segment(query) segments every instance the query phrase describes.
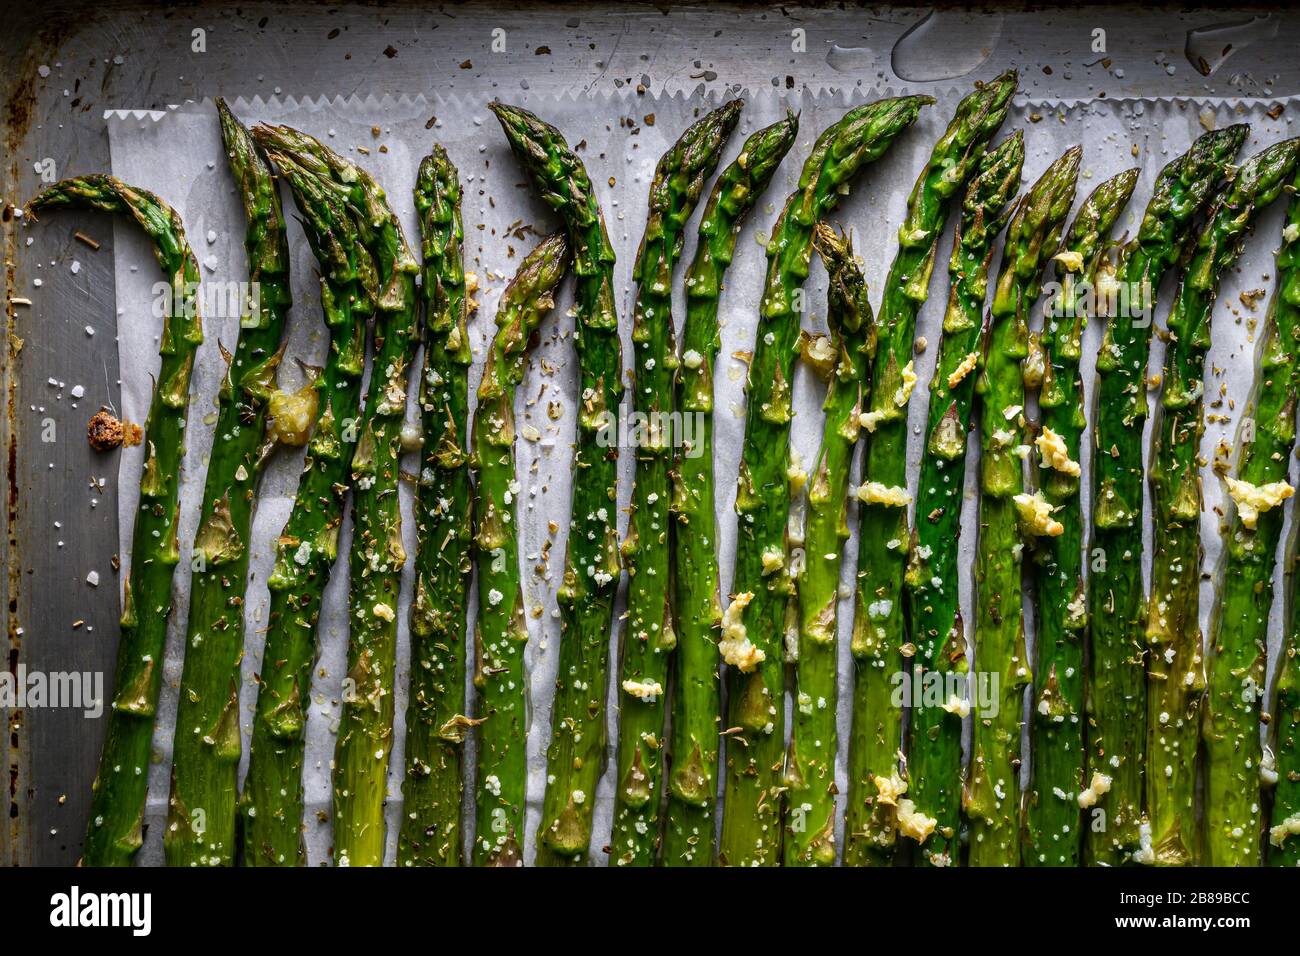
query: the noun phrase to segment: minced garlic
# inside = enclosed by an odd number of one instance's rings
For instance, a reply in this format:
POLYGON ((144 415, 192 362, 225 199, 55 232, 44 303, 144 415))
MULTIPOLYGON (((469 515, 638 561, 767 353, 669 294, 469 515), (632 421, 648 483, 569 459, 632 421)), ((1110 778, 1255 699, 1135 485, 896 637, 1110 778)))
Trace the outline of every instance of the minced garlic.
POLYGON ((894 404, 900 407, 906 406, 917 381, 917 377, 914 370, 914 362, 910 361, 902 370, 902 384, 894 396, 894 404))
POLYGON ((1269 829, 1269 841, 1273 846, 1282 847, 1287 838, 1294 835, 1300 835, 1300 812, 1288 817, 1280 824, 1269 829))
POLYGON ((898 805, 899 800, 909 787, 907 781, 903 780, 896 769, 889 777, 874 775, 872 779, 877 791, 876 803, 894 806, 898 805))
POLYGON ((979 355, 975 352, 971 352, 966 355, 948 378, 947 384, 950 389, 954 388, 972 371, 977 367, 979 355))
POLYGON ((863 427, 870 433, 874 433, 878 424, 885 416, 884 411, 870 411, 859 414, 859 424, 863 427))
POLYGON ((1084 809, 1094 806, 1099 797, 1109 792, 1112 782, 1112 777, 1094 771, 1090 786, 1078 794, 1077 801, 1079 806, 1084 809))
POLYGON ((1027 532, 1032 535, 1054 537, 1063 534, 1064 526, 1052 516, 1052 507, 1042 496, 1040 491, 1033 494, 1021 494, 1014 496, 1013 500, 1016 506, 1022 525, 1027 532))
POLYGON ((629 679, 622 682, 622 689, 630 695, 648 703, 653 702, 659 698, 663 692, 662 685, 657 681, 651 680, 637 681, 629 679))
POLYGON ((317 417, 319 394, 313 380, 295 392, 276 390, 271 393, 267 407, 267 439, 273 443, 293 447, 299 447, 307 443, 317 417))
POLYGON ((857 496, 860 501, 866 504, 873 504, 894 507, 905 507, 911 503, 912 498, 905 488, 894 486, 887 486, 880 482, 868 481, 859 486, 857 496))
POLYGON ((1053 257, 1053 261, 1057 263, 1069 272, 1078 272, 1082 270, 1083 264, 1083 255, 1077 251, 1072 250, 1060 252, 1053 257))
POLYGON ((1228 487, 1229 495, 1237 506, 1242 523, 1248 529, 1254 530, 1259 516, 1294 495, 1294 488, 1285 481, 1272 482, 1257 486, 1243 480, 1226 477, 1225 481, 1228 487))
POLYGON ((786 470, 786 475, 791 493, 797 493, 804 488, 808 480, 808 473, 802 466, 802 460, 797 451, 791 449, 789 453, 789 463, 786 470))
POLYGON ((749 641, 746 629, 741 619, 744 608, 750 603, 753 597, 753 592, 742 592, 734 596, 724 615, 722 623, 722 637, 718 645, 723 660, 727 665, 735 667, 744 673, 753 672, 765 659, 765 653, 749 641))
POLYGON ((970 714, 970 704, 968 700, 953 693, 942 707, 948 713, 956 715, 963 719, 970 714))
POLYGON ((933 832, 937 823, 936 818, 930 817, 916 810, 912 800, 904 798, 899 802, 896 813, 898 832, 902 835, 912 839, 919 843, 923 843, 933 832))
POLYGON ((1073 477, 1080 477, 1081 471, 1080 464, 1070 458, 1068 448, 1063 437, 1048 426, 1043 426, 1042 430, 1034 442, 1041 456, 1041 466, 1048 468, 1073 477))

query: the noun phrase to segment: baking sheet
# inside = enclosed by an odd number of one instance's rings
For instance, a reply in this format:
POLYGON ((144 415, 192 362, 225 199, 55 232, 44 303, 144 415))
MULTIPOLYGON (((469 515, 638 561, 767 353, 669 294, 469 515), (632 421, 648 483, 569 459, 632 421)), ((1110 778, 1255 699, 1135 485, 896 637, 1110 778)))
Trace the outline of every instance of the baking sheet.
MULTIPOLYGON (((387 190, 412 242, 418 241, 410 192, 419 159, 436 139, 448 149, 465 179, 466 267, 480 275, 480 310, 470 327, 476 358, 470 387, 476 385, 498 295, 533 238, 508 238, 514 223, 533 224, 541 234, 559 225, 529 191, 485 102, 438 97, 239 100, 231 105, 244 121, 286 122, 312 133, 372 171, 387 190)), ((519 442, 519 476, 523 488, 521 556, 528 603, 543 606, 542 617, 529 619, 533 717, 529 737, 529 859, 545 781, 544 756, 558 640, 554 595, 567 516, 576 383, 567 286, 518 394, 520 418, 543 433, 540 443, 519 442), (559 524, 549 578, 533 575, 550 521, 559 524), (566 413, 557 424, 544 413, 548 400, 560 401, 566 413)), ((1025 127, 1025 182, 1031 182, 1068 144, 1086 146, 1078 200, 1104 179, 1134 164, 1143 170, 1132 204, 1117 229, 1135 230, 1156 173, 1209 125, 1252 120, 1255 132, 1242 156, 1288 135, 1290 119, 1268 120, 1266 100, 1235 106, 1182 100, 1101 100, 1046 103, 1020 100, 1002 131, 1025 127)), ((716 377, 716 474, 724 592, 729 585, 735 544, 734 483, 743 435, 744 366, 732 353, 752 348, 764 263, 762 244, 816 134, 850 105, 897 90, 843 93, 752 92, 724 162, 734 157, 744 136, 793 108, 801 112, 800 139, 742 232, 721 307, 722 347, 716 377)), ((114 173, 171 201, 182 215, 206 282, 244 279, 243 219, 223 157, 214 108, 206 102, 159 113, 113 113, 107 118, 114 173)), ((625 353, 630 354, 630 269, 645 218, 645 193, 657 157, 700 111, 721 104, 718 96, 640 96, 630 90, 615 96, 532 96, 523 89, 503 97, 537 111, 577 143, 603 201, 615 250, 625 353)), ((834 219, 851 228, 877 301, 911 184, 965 88, 946 91, 884 159, 861 175, 834 219)), ((1280 232, 1281 201, 1261 219, 1239 268, 1224 280, 1208 368, 1218 368, 1238 408, 1230 423, 1210 423, 1203 448, 1208 459, 1221 437, 1230 440, 1249 388, 1254 347, 1251 319, 1262 325, 1265 301, 1252 314, 1236 300, 1240 290, 1272 287, 1272 258, 1280 232)), ((315 814, 329 808, 329 770, 345 656, 346 562, 339 563, 327 592, 308 732, 306 837, 312 864, 329 860, 330 830, 315 814)), ((146 243, 129 225, 114 224, 123 414, 142 421, 156 359, 158 322, 146 321, 156 269, 146 243)), ((291 503, 301 456, 280 456, 264 477, 253 537, 242 704, 246 736, 251 722, 273 544, 291 503)), ((197 364, 182 493, 182 567, 186 569, 211 433, 219 361, 216 342, 233 343, 237 318, 211 316, 197 364)), ((151 824, 142 862, 159 862, 187 589, 181 576, 168 648, 147 820, 151 824)), ((909 413, 909 475, 917 471, 947 282, 950 223, 918 331, 931 345, 916 359, 919 381, 909 413)), ((324 348, 313 259, 296 223, 291 223, 295 298, 288 355, 319 362, 324 348)), ((389 862, 399 817, 410 583, 408 569, 399 617, 398 725, 389 778, 389 862)), ((819 440, 822 386, 801 368, 796 378, 792 447, 811 463, 819 440)), ((124 454, 118 476, 121 553, 127 557, 140 463, 139 449, 124 454)), ((840 787, 844 792, 849 694, 851 599, 841 604, 840 787)), ((1206 568, 1217 563, 1219 481, 1206 471, 1206 568)), ((613 785, 607 772, 598 789, 593 861, 603 862, 613 785)), ((806 329, 824 330, 825 280, 818 267, 808 283, 806 329)), ((967 508, 962 535, 963 567, 971 567, 975 543, 974 508, 967 508)), ((620 474, 620 525, 630 491, 631 455, 623 455, 620 474)), ((1090 329, 1083 372, 1089 396, 1099 328, 1090 329)), ((844 561, 843 594, 851 593, 857 542, 851 538, 844 561)), ((414 551, 409 488, 403 490, 407 551, 414 551)), ((616 739, 616 681, 609 689, 611 750, 616 739)), ((969 577, 961 582, 964 617, 971 622, 969 577)), ((1211 606, 1212 587, 1202 593, 1203 623, 1211 606)), ((1167 285, 1157 320, 1162 323, 1172 291, 1167 285)), ((693 254, 694 234, 689 231, 684 262, 693 254)), ((1156 340, 1153 369, 1164 350, 1156 340)))

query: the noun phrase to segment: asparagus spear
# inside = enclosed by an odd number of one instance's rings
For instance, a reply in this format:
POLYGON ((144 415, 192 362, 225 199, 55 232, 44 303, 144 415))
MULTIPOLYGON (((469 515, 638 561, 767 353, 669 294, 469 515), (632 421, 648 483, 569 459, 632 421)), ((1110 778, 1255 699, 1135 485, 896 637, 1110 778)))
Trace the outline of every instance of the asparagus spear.
POLYGON ((337 541, 343 515, 351 450, 347 447, 359 409, 367 317, 373 312, 376 292, 373 263, 360 240, 341 191, 292 159, 288 151, 304 133, 283 134, 282 130, 259 126, 252 131, 292 190, 309 243, 321 267, 321 306, 330 344, 325 366, 312 385, 322 398, 313 403, 317 416, 291 513, 277 541, 275 566, 268 580, 270 604, 247 773, 240 799, 244 864, 251 866, 306 865, 302 833, 304 798, 302 775, 306 723, 305 702, 310 687, 321 599, 337 556, 337 541))
POLYGON ((1141 572, 1142 432, 1147 411, 1146 380, 1151 316, 1162 274, 1179 258, 1196 214, 1208 200, 1247 135, 1248 127, 1241 124, 1203 134, 1187 153, 1168 164, 1159 175, 1136 238, 1121 248, 1116 268, 1118 303, 1108 321, 1097 363, 1098 379, 1095 431, 1093 518, 1088 600, 1091 659, 1085 695, 1088 718, 1088 762, 1085 780, 1089 780, 1093 810, 1086 817, 1085 859, 1092 864, 1117 865, 1129 861, 1141 844, 1142 773, 1145 759, 1144 730, 1145 726, 1141 572))
POLYGON ((398 503, 400 433, 406 400, 407 369, 415 346, 416 295, 413 279, 418 267, 382 189, 367 172, 311 138, 281 126, 274 131, 282 152, 341 193, 374 266, 377 282, 373 367, 351 462, 354 531, 350 559, 350 634, 347 675, 334 766, 334 837, 338 865, 373 866, 382 864, 385 831, 383 816, 388 758, 391 747, 399 576, 405 560, 398 503))
POLYGON ((677 645, 670 602, 669 519, 669 471, 674 372, 677 364, 671 309, 672 274, 682 250, 685 227, 739 117, 742 101, 733 100, 693 124, 659 160, 651 186, 647 226, 633 271, 638 286, 633 325, 633 412, 645 418, 638 447, 628 533, 621 550, 629 577, 628 608, 622 635, 621 704, 611 854, 616 866, 652 866, 658 847, 664 722, 669 656, 677 645))
POLYGON ((356 691, 344 695, 335 759, 334 786, 334 842, 339 865, 377 866, 382 864, 387 770, 392 741, 396 640, 395 616, 402 568, 405 562, 398 497, 400 436, 406 399, 406 380, 415 345, 417 303, 413 277, 419 268, 380 187, 367 175, 344 161, 336 165, 336 181, 355 182, 356 207, 366 210, 373 237, 368 243, 381 281, 374 332, 373 368, 351 465, 353 496, 353 540, 349 558, 351 627, 347 677, 356 691))
POLYGON ((984 368, 976 387, 981 400, 980 534, 977 551, 975 652, 977 669, 998 679, 996 711, 976 715, 973 726, 971 767, 963 802, 971 823, 970 864, 974 866, 1005 866, 1018 864, 1017 819, 1023 691, 1029 676, 1021 602, 1021 553, 1030 537, 1060 535, 1063 529, 1040 494, 1024 495, 1020 448, 1024 443, 1025 373, 1021 365, 1029 356, 1028 316, 1039 296, 1042 275, 1050 251, 1056 248, 1066 216, 1073 202, 1082 150, 1073 146, 1054 162, 1020 202, 1009 225, 1003 261, 985 330, 984 368))
POLYGON ((419 167, 414 197, 420 222, 425 311, 424 358, 419 400, 424 440, 416 507, 417 539, 415 599, 411 611, 411 679, 407 707, 402 819, 397 858, 399 866, 461 864, 462 749, 470 722, 465 713, 465 645, 467 597, 470 568, 470 482, 465 439, 468 415, 468 367, 472 359, 466 324, 468 300, 462 250, 461 189, 458 173, 442 146, 435 146, 419 167))
MULTIPOLYGON (((1288 458, 1295 440, 1294 413, 1300 396, 1300 280, 1300 192, 1293 192, 1286 215, 1282 246, 1277 257, 1277 281, 1261 341, 1263 350, 1258 362, 1252 420, 1254 424, 1253 441, 1243 441, 1238 475, 1259 486, 1290 479, 1288 458)), ((1300 866, 1300 750, 1300 638, 1294 613, 1295 549, 1293 540, 1287 555, 1287 589, 1292 599, 1277 680, 1277 699, 1270 722, 1276 737, 1271 767, 1266 756, 1261 769, 1277 776, 1268 835, 1268 862, 1275 866, 1300 866)), ((1272 548, 1255 548, 1261 530, 1257 520, 1254 532, 1241 530, 1239 544, 1235 533, 1229 540, 1232 549, 1241 551, 1241 558, 1262 581, 1269 582, 1272 574, 1256 568, 1272 557, 1272 548)), ((1252 594, 1247 609, 1259 602, 1259 611, 1239 612, 1248 619, 1256 614, 1266 617, 1268 582, 1258 598, 1252 594)), ((1260 518, 1269 518, 1262 530, 1269 532, 1272 516, 1267 513, 1260 518)), ((1227 620, 1226 594, 1221 619, 1227 620)), ((1300 175, 1292 186, 1300 191, 1300 175)))
POLYGON ((1031 474, 1064 531, 1058 536, 1035 539, 1038 620, 1031 734, 1031 775, 1024 806, 1021 861, 1026 865, 1078 866, 1081 848, 1079 793, 1084 789, 1083 662, 1082 635, 1088 621, 1082 552, 1083 532, 1079 458, 1085 421, 1079 363, 1090 294, 1109 277, 1108 236, 1132 194, 1140 170, 1130 169, 1104 182, 1084 201, 1055 260, 1063 287, 1048 310, 1040 340, 1042 358, 1037 472, 1031 474))
MULTIPOLYGON (((1149 613, 1148 808, 1157 863, 1194 864, 1196 716, 1205 679, 1199 627, 1200 515, 1199 440, 1203 430, 1204 357, 1209 348, 1213 306, 1221 277, 1239 258, 1254 217, 1289 185, 1300 151, 1300 138, 1270 146, 1243 163, 1215 202, 1187 266, 1168 325, 1171 337, 1162 396, 1154 425, 1151 473, 1155 545, 1149 613)), ((1259 705, 1264 686, 1264 661, 1272 568, 1282 524, 1281 501, 1292 493, 1289 485, 1258 486, 1259 469, 1246 462, 1248 469, 1227 484, 1237 508, 1232 533, 1227 540, 1226 572, 1218 597, 1227 622, 1216 614, 1210 642, 1211 660, 1202 721, 1206 755, 1205 824, 1206 863, 1213 866, 1259 865, 1261 824, 1259 705), (1261 548, 1258 560, 1251 561, 1242 536, 1251 531, 1250 540, 1261 548), (1250 611, 1258 600, 1263 611, 1250 611)), ((1284 473, 1290 441, 1278 456, 1284 473)), ((1288 409, 1287 430, 1292 427, 1294 412, 1288 409)))
POLYGON ((154 242, 155 255, 172 288, 160 340, 161 361, 144 432, 145 459, 140 488, 140 504, 132 535, 132 564, 124 590, 114 698, 94 790, 82 862, 89 866, 129 866, 140 846, 153 727, 162 676, 162 657, 171 608, 172 576, 179 557, 177 540, 179 472, 189 399, 189 381, 195 353, 203 337, 197 298, 199 271, 178 214, 159 197, 103 174, 60 181, 30 201, 29 210, 71 206, 131 216, 154 242))
POLYGON ((958 603, 958 540, 963 496, 967 440, 973 400, 978 347, 994 240, 1010 216, 1010 201, 1019 187, 1024 156, 1023 136, 1018 130, 982 159, 980 170, 966 192, 949 262, 951 288, 935 372, 930 387, 926 447, 922 458, 916 505, 915 537, 905 581, 909 607, 911 640, 917 651, 921 687, 942 684, 938 707, 913 699, 909 772, 915 814, 936 820, 933 835, 923 844, 922 859, 936 866, 959 864, 961 749, 963 690, 957 682, 966 676, 965 634, 958 603))
POLYGON ((853 109, 819 136, 776 225, 767 249, 768 267, 756 343, 748 377, 746 430, 736 505, 739 529, 732 604, 728 610, 720 650, 728 666, 729 726, 737 729, 728 748, 720 861, 730 865, 776 865, 781 859, 781 769, 784 745, 784 683, 781 627, 790 590, 784 538, 789 507, 786 479, 791 409, 792 367, 799 322, 798 304, 809 269, 814 225, 837 205, 841 191, 861 167, 879 158, 932 98, 904 97, 879 101, 853 109))
POLYGON ((500 300, 496 319, 497 331, 478 392, 478 407, 473 424, 474 451, 472 461, 477 473, 474 513, 479 615, 477 620, 475 684, 478 689, 477 835, 474 846, 475 865, 522 866, 526 775, 527 685, 522 656, 528 636, 519 568, 514 447, 515 435, 513 406, 516 386, 522 381, 529 340, 554 304, 552 293, 570 266, 569 249, 563 232, 544 239, 526 256, 500 300))
POLYGON ((605 752, 605 698, 612 603, 620 571, 616 523, 617 450, 611 429, 622 392, 622 361, 613 291, 614 254, 588 173, 558 130, 523 109, 496 102, 491 105, 518 160, 530 174, 535 186, 563 218, 572 248, 577 279, 576 308, 581 403, 574 472, 572 518, 566 548, 564 583, 558 595, 563 622, 557 686, 552 706, 552 737, 548 752, 548 778, 539 833, 537 864, 583 863, 590 843, 595 792, 605 752))
POLYGON ((798 120, 793 114, 749 136, 737 157, 718 177, 702 217, 696 253, 685 280, 687 310, 683 331, 682 358, 675 383, 677 407, 695 428, 691 441, 678 443, 671 508, 675 520, 674 553, 674 599, 678 645, 675 693, 673 697, 671 751, 672 759, 662 857, 665 866, 710 866, 714 856, 714 819, 720 707, 717 645, 721 623, 712 461, 713 369, 719 347, 718 311, 725 271, 731 263, 741 222, 757 202, 796 137, 798 120))
POLYGON ((1013 71, 964 97, 911 192, 906 218, 898 233, 899 247, 884 288, 879 322, 881 339, 871 367, 871 408, 866 414, 859 519, 858 579, 852 648, 861 675, 854 685, 854 714, 851 732, 845 860, 855 866, 886 860, 893 848, 892 812, 894 799, 881 789, 902 787, 897 758, 902 746, 902 709, 887 703, 894 674, 905 670, 902 589, 909 544, 906 450, 907 406, 915 379, 912 356, 917 312, 926 300, 939 239, 954 195, 976 170, 989 142, 1004 120, 1018 81, 1013 71))
POLYGON ((834 765, 837 743, 836 712, 836 646, 841 550, 848 537, 846 497, 851 459, 859 437, 861 409, 870 396, 866 373, 876 348, 876 331, 865 280, 854 257, 849 236, 837 236, 825 223, 818 223, 812 241, 829 274, 827 318, 835 361, 824 405, 823 436, 808 488, 805 527, 805 562, 797 580, 799 608, 798 667, 792 735, 785 768, 786 797, 790 808, 786 825, 785 858, 786 866, 832 866, 836 862, 834 765))
MULTIPOLYGON (((239 714, 239 672, 243 651, 243 595, 249 563, 248 548, 257 478, 269 450, 262 448, 283 327, 291 299, 288 281, 289 253, 277 187, 251 136, 218 98, 217 104, 225 147, 246 212, 250 287, 257 290, 256 310, 243 318, 233 357, 224 351, 228 372, 218 396, 219 410, 193 551, 195 557, 183 669, 175 728, 169 812, 164 844, 168 866, 231 865, 234 861, 238 764, 242 749, 239 714)), ((300 434, 294 421, 304 404, 290 400, 273 404, 274 432, 282 437, 300 434)))
MULTIPOLYGON (((1295 867, 1300 864, 1300 787, 1300 678, 1297 674, 1297 660, 1300 655, 1300 634, 1293 611, 1282 650, 1281 668, 1277 681, 1277 699, 1272 719, 1277 723, 1277 739, 1272 765, 1265 764, 1276 776, 1277 780, 1267 837, 1267 860, 1270 866, 1295 867)), ((1288 584, 1294 602, 1295 570, 1293 554, 1288 574, 1288 584)))

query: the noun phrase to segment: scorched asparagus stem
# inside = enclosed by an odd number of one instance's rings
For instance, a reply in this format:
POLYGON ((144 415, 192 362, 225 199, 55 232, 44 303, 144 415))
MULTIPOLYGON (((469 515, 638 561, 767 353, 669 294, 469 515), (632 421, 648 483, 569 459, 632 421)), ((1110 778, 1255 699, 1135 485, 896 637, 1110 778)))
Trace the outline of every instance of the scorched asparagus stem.
POLYGON ((884 861, 892 854, 895 834, 890 809, 905 785, 899 771, 903 710, 889 701, 892 676, 905 670, 902 589, 910 545, 906 453, 908 404, 916 379, 912 357, 917 314, 927 297, 939 240, 954 198, 976 171, 987 146, 1003 122, 1018 84, 1012 71, 968 94, 959 104, 943 136, 936 143, 909 197, 906 215, 898 233, 898 249, 884 286, 878 323, 879 342, 869 373, 870 408, 864 410, 864 453, 860 488, 858 570, 851 648, 856 663, 850 736, 845 858, 848 865, 868 865, 884 861))
POLYGON ((478 391, 478 404, 473 425, 473 464, 476 470, 475 537, 479 615, 477 621, 475 683, 478 690, 477 832, 474 847, 474 863, 483 866, 522 866, 526 779, 527 681, 522 658, 528 637, 524 593, 520 583, 517 499, 520 487, 516 477, 514 401, 516 388, 522 380, 530 339, 554 304, 553 291, 570 267, 569 249, 563 232, 544 239, 526 256, 500 300, 496 319, 497 331, 478 391))
POLYGON ((240 800, 244 865, 289 866, 306 864, 302 835, 304 808, 303 766, 308 699, 322 596, 337 556, 351 454, 350 435, 359 411, 367 318, 374 310, 374 270, 340 190, 301 165, 287 154, 305 134, 258 126, 252 131, 292 190, 308 241, 319 264, 322 311, 330 342, 324 368, 313 384, 320 397, 311 405, 317 413, 292 510, 276 544, 276 561, 268 582, 270 604, 247 774, 240 800))
MULTIPOLYGON (((1154 421, 1151 469, 1154 529, 1154 549, 1148 623, 1148 770, 1146 794, 1156 863, 1179 865, 1199 863, 1195 826, 1195 759, 1200 715, 1206 756, 1204 817, 1207 866, 1259 866, 1262 822, 1260 720, 1273 563, 1281 533, 1282 501, 1293 492, 1289 484, 1256 484, 1261 469, 1254 467, 1226 484, 1237 509, 1226 545, 1226 570, 1210 635, 1208 688, 1202 656, 1199 617, 1201 491, 1198 458, 1203 425, 1205 358, 1210 346, 1213 308, 1219 284, 1239 258, 1254 218, 1290 185, 1300 151, 1300 138, 1269 146, 1243 163, 1212 207, 1183 276, 1168 326, 1171 340, 1165 363, 1164 388, 1154 421), (1249 561, 1244 535, 1261 549, 1257 560, 1249 561), (1198 713, 1204 688, 1204 713, 1198 713)), ((1287 441, 1277 458, 1262 468, 1285 470, 1291 443, 1287 441)), ((1265 438, 1275 423, 1261 421, 1258 429, 1265 438)), ((1295 410, 1289 409, 1285 426, 1291 429, 1295 410)))
POLYGON ((577 277, 576 312, 580 392, 571 517, 564 568, 564 583, 557 596, 562 618, 557 685, 552 707, 552 737, 548 752, 548 777, 538 838, 538 865, 583 864, 590 844, 596 785, 601 772, 606 746, 605 709, 612 603, 620 572, 616 517, 617 477, 616 416, 622 393, 622 362, 613 285, 614 251, 609 241, 601 209, 585 167, 556 129, 523 109, 496 102, 490 106, 500 122, 513 151, 539 191, 564 219, 577 277))
POLYGON ((854 257, 850 239, 819 222, 812 241, 829 274, 827 320, 830 332, 830 381, 823 407, 824 420, 821 444, 808 485, 804 566, 796 581, 799 606, 798 663, 792 736, 786 760, 785 783, 788 803, 784 855, 787 866, 833 866, 836 860, 835 815, 837 789, 834 778, 837 737, 836 719, 837 615, 842 548, 848 536, 846 497, 852 456, 859 436, 861 411, 869 397, 866 373, 874 353, 876 329, 865 279, 854 257))
POLYGON ((1082 553, 1083 520, 1080 496, 1081 444, 1085 423, 1080 366, 1082 337, 1096 289, 1110 278, 1109 234, 1132 194, 1140 170, 1130 169, 1100 184, 1082 205, 1055 259, 1062 287, 1045 316, 1041 338, 1040 432, 1037 438, 1038 460, 1035 481, 1063 529, 1061 536, 1036 538, 1033 554, 1037 585, 1037 658, 1034 665, 1034 692, 1031 722, 1031 776, 1025 800, 1022 833, 1022 861, 1025 865, 1078 866, 1082 847, 1078 794, 1084 790, 1083 641, 1087 612, 1082 553))
POLYGON ((1093 538, 1090 545, 1089 606, 1090 669, 1084 697, 1088 715, 1088 761, 1085 782, 1096 781, 1094 810, 1085 815, 1085 859, 1092 864, 1118 865, 1130 861, 1141 842, 1142 773, 1145 761, 1145 693, 1143 657, 1145 616, 1141 578, 1143 465, 1142 433, 1148 411, 1146 377, 1156 293, 1164 272, 1178 260, 1197 212, 1206 204, 1249 131, 1240 125, 1206 133, 1160 172, 1136 238, 1121 248, 1116 269, 1116 303, 1108 320, 1097 362, 1098 377, 1093 465, 1093 538))
POLYGON ((465 696, 467 604, 470 569, 470 477, 465 443, 468 415, 468 369, 472 358, 466 323, 469 306, 462 250, 461 189, 458 172, 443 147, 435 146, 418 168, 415 203, 421 230, 425 353, 419 393, 423 442, 419 483, 415 508, 417 535, 415 598, 411 610, 411 660, 404 752, 403 812, 398 844, 398 865, 460 865, 461 861, 462 752, 469 727, 465 696))
POLYGON ((244 640, 244 593, 249 561, 249 541, 257 479, 271 447, 262 448, 270 405, 272 441, 303 442, 311 425, 310 410, 305 422, 298 421, 303 403, 274 392, 280 341, 291 299, 288 281, 289 253, 278 188, 251 135, 218 98, 217 103, 224 144, 247 217, 246 246, 254 310, 242 318, 233 357, 222 349, 228 368, 218 396, 219 409, 193 553, 186 649, 173 745, 173 761, 168 822, 163 838, 168 866, 230 866, 235 860, 237 803, 237 771, 242 749, 239 708, 239 679, 244 640))
POLYGON ((678 409, 695 430, 689 441, 677 444, 672 509, 675 525, 673 540, 677 653, 677 681, 672 704, 672 758, 662 856, 664 866, 711 866, 714 854, 714 819, 720 712, 718 641, 721 624, 713 468, 713 370, 719 347, 718 312, 725 272, 732 261, 740 225, 763 193, 798 132, 794 114, 749 136, 738 156, 718 177, 701 220, 697 252, 684 280, 687 309, 683 331, 682 357, 675 384, 678 409))
POLYGON ((997 700, 993 710, 974 714, 970 769, 963 802, 970 824, 970 865, 974 866, 1011 866, 1019 863, 1018 814, 1023 689, 1030 679, 1021 601, 1021 554, 1034 537, 1060 535, 1063 529, 1040 494, 1024 494, 1020 447, 1024 444, 1026 379, 1035 380, 1022 365, 1030 356, 1028 327, 1031 309, 1038 300, 1043 270, 1057 245, 1064 221, 1073 202, 1082 150, 1073 146, 1054 162, 1020 202, 1008 227, 1004 256, 985 331, 984 367, 977 382, 981 417, 979 532, 976 562, 975 664, 978 671, 997 681, 997 700))
POLYGON ((123 589, 121 628, 112 705, 95 783, 82 862, 88 866, 129 866, 140 848, 155 714, 162 680, 162 659, 171 607, 173 573, 178 561, 179 482, 184 432, 189 406, 189 383, 195 353, 204 336, 198 306, 199 271, 178 214, 159 197, 102 174, 61 181, 43 192, 29 203, 32 211, 69 205, 131 216, 154 243, 155 255, 172 288, 160 339, 161 360, 143 436, 144 459, 138 508, 132 534, 130 575, 123 589))
POLYGON ((720 862, 730 865, 778 865, 781 859, 781 785, 784 744, 784 689, 782 624, 791 590, 784 542, 790 501, 787 482, 793 363, 800 322, 798 303, 809 271, 814 225, 837 205, 842 191, 861 167, 879 158, 932 98, 915 96, 877 101, 851 110, 819 136, 801 172, 798 187, 786 202, 767 247, 768 268, 747 388, 747 418, 736 504, 739 522, 733 598, 724 620, 720 651, 729 668, 729 728, 737 729, 728 744, 720 862))
MULTIPOLYGON (((959 540, 967 446, 979 354, 978 350, 994 241, 1010 216, 1011 202, 1020 185, 1024 154, 1023 136, 1019 130, 982 158, 980 171, 967 188, 948 266, 951 286, 935 373, 930 386, 927 430, 916 502, 915 539, 905 580, 912 641, 917 650, 922 700, 912 699, 912 729, 908 760, 915 814, 935 820, 934 832, 921 848, 921 858, 932 865, 947 866, 960 864, 961 741, 967 667, 964 627, 958 602, 959 540), (927 706, 925 688, 933 681, 942 682, 941 694, 927 706)), ((888 832, 888 815, 894 808, 882 806, 877 832, 888 832)))

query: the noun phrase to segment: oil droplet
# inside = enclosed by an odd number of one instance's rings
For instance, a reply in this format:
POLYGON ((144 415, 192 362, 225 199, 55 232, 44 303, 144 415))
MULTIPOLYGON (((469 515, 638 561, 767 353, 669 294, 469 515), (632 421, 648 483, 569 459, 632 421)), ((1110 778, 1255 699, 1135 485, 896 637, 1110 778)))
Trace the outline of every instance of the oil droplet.
POLYGON ((1190 63, 1203 75, 1208 76, 1215 72, 1232 54, 1241 50, 1258 40, 1276 38, 1279 28, 1279 21, 1271 12, 1246 20, 1223 23, 1189 30, 1186 37, 1185 54, 1190 63))
POLYGON ((988 59, 1001 34, 1003 19, 1002 13, 985 12, 975 15, 948 10, 929 13, 906 32, 896 43, 891 54, 891 66, 895 75, 906 81, 919 82, 953 79, 972 72, 988 59))

